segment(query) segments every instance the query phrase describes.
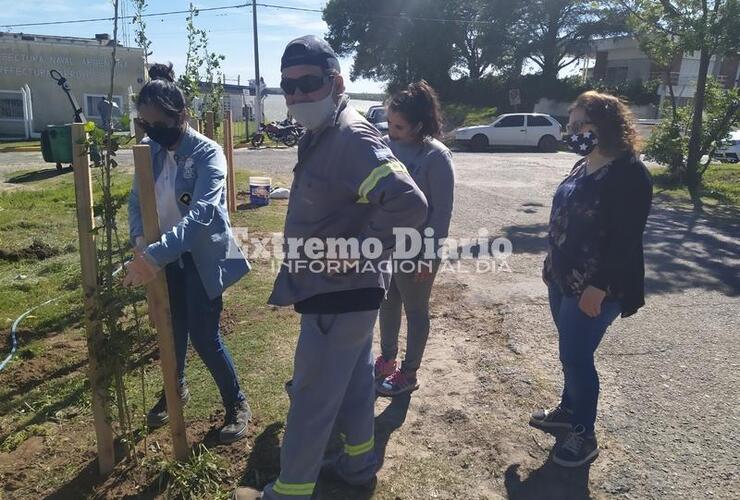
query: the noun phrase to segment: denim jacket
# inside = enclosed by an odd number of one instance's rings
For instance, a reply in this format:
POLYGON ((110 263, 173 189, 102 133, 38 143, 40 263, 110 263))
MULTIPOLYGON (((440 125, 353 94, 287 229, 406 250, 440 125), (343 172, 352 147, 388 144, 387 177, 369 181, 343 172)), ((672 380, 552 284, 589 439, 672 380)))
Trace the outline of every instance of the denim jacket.
MULTIPOLYGON (((178 204, 182 218, 176 226, 165 231, 158 242, 148 245, 144 255, 150 262, 161 268, 170 263, 177 261, 185 253, 190 252, 205 289, 211 299, 217 298, 228 287, 236 282, 250 270, 250 266, 236 242, 232 233, 226 204, 225 183, 227 169, 225 156, 220 146, 203 135, 188 127, 175 153, 175 160, 178 165, 175 184, 178 204)), ((129 222, 131 243, 135 246, 137 237, 144 235, 138 193, 138 183, 135 175, 128 203, 129 222)), ((157 143, 145 137, 143 142, 151 147, 155 183, 162 171, 167 152, 157 143)))

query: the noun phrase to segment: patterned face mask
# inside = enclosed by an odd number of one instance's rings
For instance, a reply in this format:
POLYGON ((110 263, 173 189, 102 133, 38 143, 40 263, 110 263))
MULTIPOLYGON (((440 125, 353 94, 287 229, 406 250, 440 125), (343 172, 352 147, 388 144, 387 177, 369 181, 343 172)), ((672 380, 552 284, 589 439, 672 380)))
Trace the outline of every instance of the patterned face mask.
POLYGON ((594 133, 590 130, 584 133, 574 134, 567 135, 564 140, 568 146, 573 152, 582 156, 586 156, 592 152, 598 144, 598 139, 594 133))

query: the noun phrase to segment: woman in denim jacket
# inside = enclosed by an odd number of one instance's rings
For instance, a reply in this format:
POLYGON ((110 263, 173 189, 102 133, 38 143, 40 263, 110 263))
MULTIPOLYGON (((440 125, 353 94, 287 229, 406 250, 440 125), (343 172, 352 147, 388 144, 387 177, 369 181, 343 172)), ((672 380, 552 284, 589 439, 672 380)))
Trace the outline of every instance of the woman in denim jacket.
MULTIPOLYGON (((135 245, 135 258, 127 267, 126 284, 140 286, 150 282, 159 270, 164 269, 168 285, 181 399, 186 403, 190 396, 184 380, 185 358, 189 339, 216 382, 226 411, 224 425, 220 432, 221 442, 230 443, 245 437, 251 414, 248 403, 240 388, 233 361, 222 339, 219 328, 223 291, 247 273, 250 267, 233 239, 225 198, 226 161, 222 149, 214 142, 190 128, 187 123, 187 109, 184 94, 175 84, 171 65, 154 64, 149 71, 151 79, 140 91, 137 101, 138 121, 149 136, 143 141, 151 147, 159 225, 162 233, 160 240, 147 246, 144 242, 137 183, 135 178, 128 205, 131 242, 135 245)), ((165 398, 163 394, 147 415, 149 426, 156 427, 163 425, 168 418, 165 398)))

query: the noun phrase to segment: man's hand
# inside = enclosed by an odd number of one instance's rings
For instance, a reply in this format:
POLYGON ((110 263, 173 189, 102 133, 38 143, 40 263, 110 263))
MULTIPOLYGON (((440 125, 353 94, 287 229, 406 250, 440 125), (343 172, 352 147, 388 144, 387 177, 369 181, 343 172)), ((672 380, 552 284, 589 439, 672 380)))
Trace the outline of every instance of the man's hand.
POLYGON ((581 295, 578 306, 584 314, 592 318, 597 317, 601 312, 601 305, 606 295, 605 291, 592 286, 588 286, 581 295))
POLYGON ((130 262, 126 264, 126 275, 123 282, 124 286, 144 286, 151 282, 156 276, 159 269, 151 264, 144 256, 142 252, 138 250, 134 250, 134 259, 130 262))

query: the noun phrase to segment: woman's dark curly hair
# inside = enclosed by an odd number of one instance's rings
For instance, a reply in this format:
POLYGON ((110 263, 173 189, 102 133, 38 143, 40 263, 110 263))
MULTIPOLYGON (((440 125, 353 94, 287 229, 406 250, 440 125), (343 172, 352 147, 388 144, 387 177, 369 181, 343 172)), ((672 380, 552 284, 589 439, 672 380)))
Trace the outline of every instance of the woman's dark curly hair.
POLYGON ((420 135, 426 137, 440 138, 442 130, 442 114, 438 96, 436 91, 424 80, 410 84, 405 90, 394 94, 386 104, 389 111, 401 113, 411 125, 422 124, 420 135))
POLYGON ((612 95, 591 91, 587 91, 579 96, 570 107, 569 111, 578 108, 583 109, 588 120, 595 125, 598 131, 599 146, 606 154, 615 155, 626 153, 636 154, 640 146, 640 141, 635 126, 634 115, 625 102, 612 95))

